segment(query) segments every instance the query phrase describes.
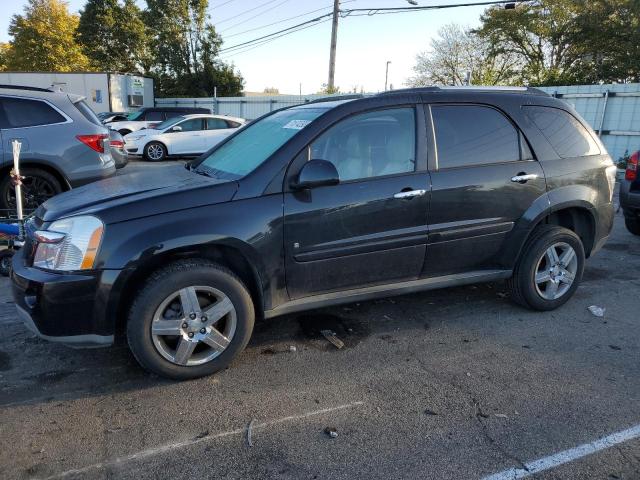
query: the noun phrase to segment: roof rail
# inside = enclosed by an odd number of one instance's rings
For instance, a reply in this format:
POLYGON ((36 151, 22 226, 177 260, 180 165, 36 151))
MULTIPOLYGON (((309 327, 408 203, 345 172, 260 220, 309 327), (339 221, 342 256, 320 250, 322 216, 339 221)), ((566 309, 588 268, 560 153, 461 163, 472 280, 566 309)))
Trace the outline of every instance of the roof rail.
POLYGON ((387 95, 397 93, 435 93, 451 91, 476 92, 497 92, 514 93, 549 96, 546 92, 536 88, 530 87, 504 86, 430 86, 428 87, 421 87, 393 90, 379 93, 378 95, 387 95))
POLYGON ((363 98, 366 96, 362 94, 352 94, 348 95, 342 95, 322 97, 305 102, 305 104, 321 103, 326 102, 345 100, 350 100, 363 98))
POLYGON ((1 84, 0 83, 0 88, 5 89, 24 90, 31 91, 46 92, 51 93, 55 91, 51 89, 29 86, 1 84))

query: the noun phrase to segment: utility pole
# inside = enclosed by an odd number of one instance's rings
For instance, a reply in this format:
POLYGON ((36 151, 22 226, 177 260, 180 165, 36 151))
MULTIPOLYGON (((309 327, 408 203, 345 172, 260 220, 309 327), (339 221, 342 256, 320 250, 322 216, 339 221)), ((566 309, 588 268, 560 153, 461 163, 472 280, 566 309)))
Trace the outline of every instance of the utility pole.
POLYGON ((335 64, 336 56, 337 34, 339 14, 339 0, 334 0, 333 17, 332 25, 331 42, 330 53, 329 74, 327 88, 328 92, 332 93, 335 87, 335 64))
POLYGON ((386 65, 385 82, 385 86, 384 91, 386 92, 388 88, 388 80, 389 64, 392 62, 387 60, 386 65))

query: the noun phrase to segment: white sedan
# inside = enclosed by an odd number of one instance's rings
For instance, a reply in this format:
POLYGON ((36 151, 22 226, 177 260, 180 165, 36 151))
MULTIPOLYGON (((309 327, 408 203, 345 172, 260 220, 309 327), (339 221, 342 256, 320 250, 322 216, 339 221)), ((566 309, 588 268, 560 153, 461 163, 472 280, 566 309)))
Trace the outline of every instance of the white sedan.
POLYGON ((192 114, 172 118, 154 127, 133 132, 125 136, 125 149, 128 155, 134 157, 140 156, 149 161, 160 161, 165 160, 169 157, 188 157, 197 156, 207 151, 246 123, 244 119, 219 115, 199 114, 192 114))

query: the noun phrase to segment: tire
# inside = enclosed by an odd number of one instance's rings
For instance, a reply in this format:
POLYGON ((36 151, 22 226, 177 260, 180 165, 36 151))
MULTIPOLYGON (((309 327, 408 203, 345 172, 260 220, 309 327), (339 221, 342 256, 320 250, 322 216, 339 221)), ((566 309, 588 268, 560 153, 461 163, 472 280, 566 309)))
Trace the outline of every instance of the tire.
POLYGON ((148 161, 154 161, 154 162, 166 160, 167 156, 167 149, 163 144, 159 142, 154 141, 145 145, 143 154, 145 159, 148 161))
MULTIPOLYGON (((62 192, 63 190, 59 180, 53 175, 47 171, 34 167, 26 167, 21 169, 21 175, 24 177, 22 190, 23 202, 23 208, 26 210, 33 210, 50 198, 62 192)), ((15 196, 15 190, 8 175, 4 175, 0 180, 0 209, 16 209, 15 196)))
POLYGON ((625 217, 625 225, 627 229, 631 234, 635 235, 640 236, 640 221, 637 217, 633 218, 625 217))
POLYGON ((130 310, 127 328, 128 343, 134 356, 145 369, 161 376, 176 380, 192 379, 212 374, 227 367, 247 345, 253 330, 255 315, 253 303, 247 288, 237 276, 222 266, 200 259, 189 259, 173 263, 153 274, 135 298, 130 310), (198 306, 192 309, 189 302, 191 289, 196 292, 198 306), (213 306, 221 312, 229 311, 217 321, 215 310, 207 310, 213 306), (197 309, 197 316, 184 315, 185 311, 197 309), (215 342, 215 348, 202 341, 206 336, 208 342, 215 342), (206 321, 201 320, 206 315, 210 316, 206 321))
POLYGON ((532 310, 547 311, 558 308, 571 298, 580 283, 584 268, 585 256, 584 249, 581 239, 573 232, 563 227, 552 225, 541 225, 534 230, 526 244, 516 265, 513 276, 507 282, 512 298, 515 302, 532 310), (552 246, 556 257, 550 254, 552 246), (573 252, 573 257, 569 252, 570 248, 573 252), (567 264, 556 267, 560 263, 567 264))
POLYGON ((11 260, 13 256, 14 252, 13 250, 7 249, 0 251, 0 275, 9 277, 11 268, 11 260))

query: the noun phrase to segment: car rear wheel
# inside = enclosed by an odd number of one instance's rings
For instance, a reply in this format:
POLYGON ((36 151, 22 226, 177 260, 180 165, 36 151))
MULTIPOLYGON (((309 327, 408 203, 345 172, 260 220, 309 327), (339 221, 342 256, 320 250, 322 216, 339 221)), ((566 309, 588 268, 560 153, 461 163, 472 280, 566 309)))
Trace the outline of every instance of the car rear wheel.
POLYGON ((151 142, 144 147, 144 157, 149 161, 162 161, 166 159, 167 155, 167 149, 162 143, 158 142, 151 142))
POLYGON ((214 373, 228 366, 245 347, 252 333, 255 315, 252 300, 247 289, 239 278, 225 268, 205 260, 184 260, 172 264, 153 274, 136 298, 131 308, 127 328, 128 343, 135 357, 144 368, 159 375, 178 380, 196 378, 214 373))
MULTIPOLYGON (((62 186, 55 176, 48 172, 38 168, 27 167, 21 169, 21 175, 24 177, 22 183, 23 208, 26 210, 33 210, 50 198, 62 192, 62 186)), ((0 209, 16 209, 16 202, 15 189, 8 175, 0 180, 0 209)))
POLYGON ((513 277, 508 281, 512 299, 516 302, 531 309, 543 311, 555 309, 562 305, 573 295, 581 280, 584 267, 585 256, 584 249, 581 239, 573 232, 563 227, 551 225, 540 225, 531 235, 515 268, 513 277))
POLYGON ((634 235, 636 235, 640 236, 640 220, 636 217, 637 218, 632 218, 626 217, 625 220, 625 225, 628 231, 634 235))

